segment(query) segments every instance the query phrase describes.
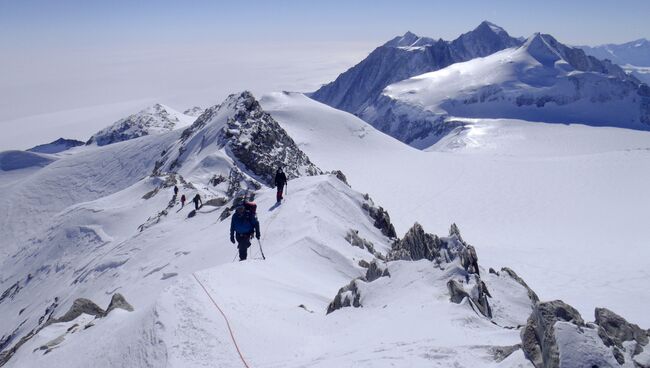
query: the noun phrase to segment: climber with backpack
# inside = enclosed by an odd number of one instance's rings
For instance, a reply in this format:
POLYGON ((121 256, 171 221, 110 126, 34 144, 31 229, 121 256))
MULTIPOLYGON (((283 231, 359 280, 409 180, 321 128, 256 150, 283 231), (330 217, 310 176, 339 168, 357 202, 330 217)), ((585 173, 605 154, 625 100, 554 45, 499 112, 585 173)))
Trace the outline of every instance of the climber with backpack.
POLYGON ((275 184, 277 188, 277 192, 276 197, 277 203, 281 202, 283 198, 283 190, 287 182, 287 178, 281 167, 278 167, 275 177, 275 184))
POLYGON ((253 203, 244 200, 236 207, 236 211, 233 215, 231 220, 230 235, 230 240, 234 245, 237 241, 240 261, 247 260, 247 251, 251 244, 251 239, 254 235, 259 241, 260 235, 259 220, 258 222, 255 212, 257 206, 253 203))
POLYGON ((195 210, 198 210, 203 204, 200 196, 198 193, 193 197, 192 201, 193 201, 195 206, 195 210), (199 204, 200 202, 200 206, 199 204))
POLYGON ((181 208, 183 208, 185 203, 186 199, 185 195, 183 194, 180 199, 181 203, 181 208))

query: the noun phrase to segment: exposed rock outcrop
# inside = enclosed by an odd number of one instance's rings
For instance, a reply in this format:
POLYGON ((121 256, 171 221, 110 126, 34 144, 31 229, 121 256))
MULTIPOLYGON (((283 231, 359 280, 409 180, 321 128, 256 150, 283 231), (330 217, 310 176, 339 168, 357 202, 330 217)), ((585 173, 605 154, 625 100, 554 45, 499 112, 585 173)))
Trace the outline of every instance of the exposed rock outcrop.
POLYGON ((369 263, 364 279, 364 281, 369 282, 375 281, 381 277, 390 277, 390 274, 387 268, 380 267, 377 261, 373 259, 373 261, 369 263))
POLYGON ((334 170, 330 172, 330 174, 335 175, 337 179, 338 179, 344 183, 349 187, 350 187, 350 185, 347 180, 347 178, 342 171, 338 170, 334 170))
POLYGON ((628 323, 624 318, 604 308, 597 308, 595 313, 596 317, 596 323, 585 323, 578 311, 569 305, 559 300, 536 303, 527 324, 521 331, 522 347, 525 355, 533 364, 537 368, 552 368, 580 366, 591 367, 645 367, 644 363, 636 359, 638 355, 643 352, 643 346, 648 344, 648 332, 633 324, 628 323))
POLYGON ((395 242, 389 255, 389 259, 415 260, 424 259, 436 262, 438 264, 450 263, 455 260, 459 260, 460 264, 468 273, 480 275, 478 264, 478 258, 474 247, 466 243, 460 235, 458 227, 454 224, 451 225, 449 237, 440 239, 437 235, 426 233, 420 224, 416 223, 408 231, 402 239, 395 242))
POLYGON ((49 320, 47 324, 57 323, 62 322, 68 322, 74 320, 82 314, 92 315, 96 317, 100 318, 106 315, 106 312, 100 307, 89 299, 81 298, 77 298, 73 303, 69 310, 61 317, 49 320))
POLYGON ((367 211, 369 215, 374 221, 374 226, 381 230, 382 234, 390 238, 396 238, 397 236, 393 225, 391 222, 388 212, 384 210, 381 206, 375 206, 374 203, 367 193, 364 197, 365 200, 362 204, 362 208, 367 211))
POLYGON ((485 284, 480 279, 479 275, 473 275, 468 283, 462 283, 457 280, 452 279, 447 282, 447 287, 450 294, 450 301, 459 304, 466 298, 474 310, 488 318, 492 318, 492 311, 488 299, 491 296, 485 284))
POLYGON ((338 292, 334 299, 329 305, 327 309, 327 315, 335 311, 344 307, 348 307, 352 306, 356 308, 362 307, 360 301, 361 295, 358 289, 357 280, 352 280, 349 284, 341 288, 338 292))
POLYGON ((560 300, 537 303, 525 327, 521 332, 523 350, 527 358, 538 368, 545 367, 543 368, 559 367, 559 349, 555 337, 555 323, 559 321, 569 322, 580 327, 584 327, 584 321, 577 310, 560 300))
POLYGON ((345 238, 347 242, 356 247, 367 250, 370 253, 377 258, 383 260, 385 259, 384 255, 377 251, 376 251, 373 243, 359 236, 358 230, 350 229, 346 235, 345 238))
POLYGON ((518 283, 524 287, 528 292, 529 299, 534 303, 540 302, 539 301, 539 299, 536 293, 528 286, 524 280, 520 277, 511 269, 507 267, 503 267, 500 272, 504 272, 518 283))
POLYGON ((108 307, 104 315, 108 315, 112 310, 119 308, 130 312, 134 311, 134 309, 126 300, 123 295, 119 293, 115 293, 112 297, 108 307))
POLYGON ((321 170, 315 166, 287 133, 269 114, 262 110, 260 105, 250 92, 242 92, 236 99, 235 113, 228 121, 222 132, 222 142, 238 161, 242 163, 257 179, 267 185, 272 186, 276 169, 280 164, 289 180, 300 176, 322 174, 321 170))

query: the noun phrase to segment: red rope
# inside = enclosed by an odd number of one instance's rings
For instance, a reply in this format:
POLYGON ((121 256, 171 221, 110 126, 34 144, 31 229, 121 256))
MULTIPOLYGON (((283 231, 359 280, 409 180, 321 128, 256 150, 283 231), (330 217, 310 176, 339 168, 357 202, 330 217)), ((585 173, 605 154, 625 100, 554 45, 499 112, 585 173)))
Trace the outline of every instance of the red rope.
POLYGON ((246 368, 250 368, 242 354, 236 340, 231 326, 227 317, 223 311, 212 297, 208 291, 194 273, 192 273, 193 276, 199 284, 223 317, 227 325, 230 335, 231 339, 235 346, 238 354, 242 362, 246 368))

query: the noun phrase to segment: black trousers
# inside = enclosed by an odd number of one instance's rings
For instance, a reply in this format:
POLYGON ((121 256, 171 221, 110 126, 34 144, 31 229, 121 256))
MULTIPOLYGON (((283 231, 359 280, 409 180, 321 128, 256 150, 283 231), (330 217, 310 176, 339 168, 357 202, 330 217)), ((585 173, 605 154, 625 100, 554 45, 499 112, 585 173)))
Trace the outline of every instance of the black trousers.
POLYGON ((244 234, 242 234, 236 233, 236 240, 238 244, 238 246, 240 261, 246 260, 247 258, 247 251, 251 244, 252 233, 244 234))

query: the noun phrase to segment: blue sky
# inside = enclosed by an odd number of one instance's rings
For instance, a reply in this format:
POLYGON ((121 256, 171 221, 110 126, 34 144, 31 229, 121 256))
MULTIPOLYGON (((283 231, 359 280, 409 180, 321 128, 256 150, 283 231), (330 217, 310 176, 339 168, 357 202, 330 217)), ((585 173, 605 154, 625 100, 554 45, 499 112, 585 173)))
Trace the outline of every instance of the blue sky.
POLYGON ((585 0, 561 1, 556 0, 534 1, 521 0, 445 1, 301 1, 174 1, 164 0, 156 1, 120 0, 104 1, 82 0, 0 0, 0 41, 4 46, 23 47, 83 47, 98 46, 225 42, 330 42, 349 41, 378 43, 409 30, 421 35, 451 39, 477 25, 481 20, 488 19, 503 27, 515 36, 527 36, 537 31, 554 34, 562 42, 574 44, 596 44, 610 42, 621 42, 650 36, 650 0, 590 1, 585 0))

